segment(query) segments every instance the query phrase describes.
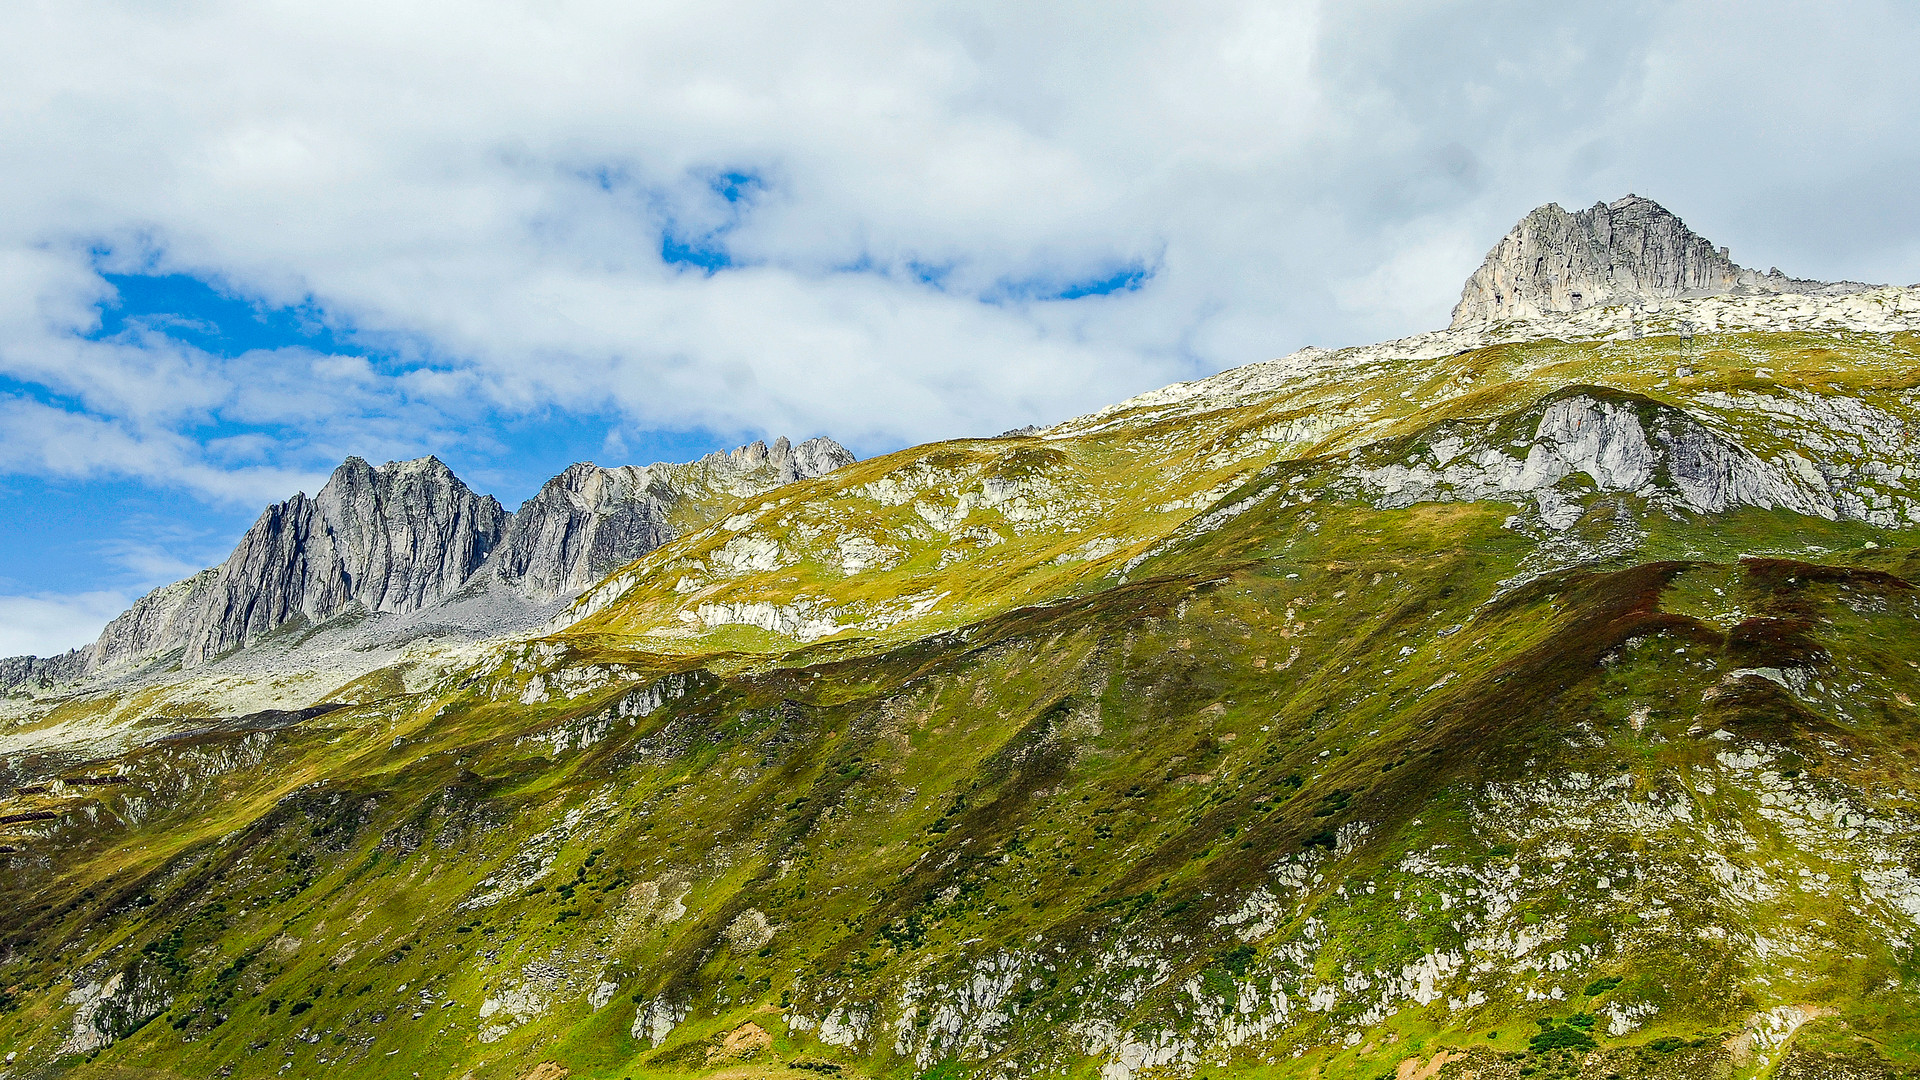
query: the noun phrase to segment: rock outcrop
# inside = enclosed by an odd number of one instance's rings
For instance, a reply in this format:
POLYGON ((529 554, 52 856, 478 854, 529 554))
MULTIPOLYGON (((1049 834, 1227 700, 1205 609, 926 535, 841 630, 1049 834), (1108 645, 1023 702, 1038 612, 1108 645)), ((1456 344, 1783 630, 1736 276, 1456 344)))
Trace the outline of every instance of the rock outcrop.
POLYGON ((548 482, 517 511, 489 569, 495 579, 520 585, 532 594, 553 595, 586 585, 578 580, 600 566, 609 570, 633 557, 628 552, 645 552, 672 538, 668 512, 677 495, 668 476, 656 475, 655 468, 605 468, 577 462, 548 482))
POLYGON ((85 672, 116 666, 126 661, 160 652, 182 644, 189 638, 195 615, 202 611, 220 578, 223 567, 215 567, 178 582, 154 590, 143 597, 131 608, 108 624, 94 644, 82 651, 86 654, 85 672))
POLYGON ((456 590, 485 560, 506 529, 508 515, 493 497, 477 495, 433 456, 374 468, 355 456, 339 466, 313 499, 302 494, 266 510, 244 537, 206 592, 194 598, 184 660, 189 664, 204 660, 295 620, 317 622, 348 609, 400 613, 420 610, 456 590))
POLYGON ((299 494, 264 511, 223 564, 151 592, 108 625, 84 656, 82 675, 179 648, 185 665, 195 665, 294 621, 318 622, 348 610, 403 613, 423 609, 453 592, 479 568, 505 531, 508 515, 492 497, 474 494, 445 464, 432 457, 374 467, 354 456, 337 468, 315 497, 299 494))
MULTIPOLYGON (((709 507, 826 473, 856 459, 831 438, 819 437, 794 446, 785 438, 712 454, 692 463, 609 468, 577 463, 547 483, 513 515, 492 497, 476 494, 433 456, 374 467, 356 456, 340 465, 315 497, 299 494, 264 511, 224 564, 153 591, 109 624, 93 644, 53 658, 0 658, 0 692, 47 689, 177 650, 182 665, 198 665, 284 626, 317 623, 350 612, 404 614, 437 610, 456 599, 471 601, 475 590, 506 584, 522 597, 519 608, 570 598, 611 571, 679 535, 690 506, 709 507)), ((472 615, 452 612, 455 626, 472 615)))
POLYGON ((677 536, 674 508, 684 500, 706 496, 742 497, 802 479, 820 476, 854 460, 853 455, 831 439, 819 437, 794 446, 783 436, 770 447, 758 441, 728 453, 713 453, 691 464, 604 468, 588 463, 575 464, 548 482, 516 512, 487 570, 494 580, 512 584, 539 600, 575 595, 617 568, 677 536))
POLYGON ((1581 515, 1586 493, 1632 493, 1666 509, 1709 515, 1742 506, 1787 510, 1802 516, 1829 520, 1852 518, 1898 527, 1905 513, 1889 513, 1880 519, 1857 498, 1849 499, 1845 471, 1834 467, 1825 474, 1798 457, 1766 461, 1727 433, 1713 429, 1683 409, 1646 397, 1598 387, 1572 387, 1541 402, 1524 417, 1532 435, 1515 439, 1512 421, 1440 424, 1410 445, 1385 444, 1375 450, 1382 460, 1357 463, 1346 475, 1360 483, 1356 493, 1377 506, 1397 509, 1428 501, 1516 500, 1536 503, 1542 523, 1554 530, 1569 528, 1581 515))
POLYGON ((0 658, 0 692, 7 692, 16 688, 47 689, 76 679, 85 674, 89 648, 81 648, 51 657, 41 657, 28 655, 0 658))
POLYGON ((1467 281, 1450 323, 1456 329, 1602 306, 1705 296, 1797 293, 1827 295, 1863 290, 1871 286, 1850 282, 1831 283, 1788 277, 1775 268, 1764 274, 1734 264, 1726 247, 1716 248, 1655 201, 1631 195, 1574 213, 1552 203, 1530 212, 1491 250, 1480 268, 1467 281))

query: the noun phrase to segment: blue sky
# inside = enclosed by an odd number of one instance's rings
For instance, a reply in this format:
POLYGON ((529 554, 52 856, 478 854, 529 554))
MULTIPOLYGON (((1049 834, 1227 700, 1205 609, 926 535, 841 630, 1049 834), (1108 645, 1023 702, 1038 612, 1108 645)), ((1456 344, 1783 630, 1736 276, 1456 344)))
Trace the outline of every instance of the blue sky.
POLYGON ((316 485, 348 453, 378 461, 434 453, 511 507, 571 461, 681 460, 758 438, 831 434, 865 456, 922 441, 1058 420, 1169 382, 1318 345, 1379 340, 1443 325, 1463 279, 1514 219, 1547 200, 1578 207, 1633 191, 1660 200, 1744 263, 1823 278, 1920 280, 1920 226, 1909 206, 1920 146, 1920 25, 1900 3, 1628 3, 1553 7, 1513 2, 886 3, 830 10, 743 0, 699 6, 493 0, 286 6, 195 0, 173 5, 32 5, 11 13, 0 54, 0 457, 0 655, 75 646, 137 593, 219 559, 263 505, 316 485))
MULTIPOLYGON (((264 491, 208 492, 102 470, 63 476, 58 470, 21 470, 0 476, 0 520, 17 524, 0 530, 0 594, 121 596, 186 576, 223 558, 258 513, 264 491)), ((614 464, 688 460, 713 450, 730 448, 749 435, 700 429, 640 430, 628 425, 618 411, 583 407, 533 410, 453 409, 442 407, 431 414, 441 422, 431 433, 410 439, 389 433, 364 450, 350 442, 324 455, 274 453, 311 440, 297 418, 275 417, 265 423, 215 410, 181 429, 204 445, 259 439, 264 447, 248 455, 309 472, 275 479, 281 485, 313 492, 340 451, 359 452, 383 461, 383 453, 435 453, 474 487, 513 509, 567 463, 589 459, 614 464)), ((113 293, 100 302, 98 327, 79 336, 89 341, 150 343, 154 336, 242 368, 269 355, 304 354, 361 361, 393 378, 431 366, 431 362, 399 349, 358 341, 351 327, 334 325, 325 310, 310 302, 276 307, 235 297, 226 288, 185 274, 101 273, 113 293)), ((84 415, 87 403, 58 387, 0 375, 0 395, 84 415)), ((730 265, 715 237, 690 256, 667 234, 662 260, 714 273, 730 265)))

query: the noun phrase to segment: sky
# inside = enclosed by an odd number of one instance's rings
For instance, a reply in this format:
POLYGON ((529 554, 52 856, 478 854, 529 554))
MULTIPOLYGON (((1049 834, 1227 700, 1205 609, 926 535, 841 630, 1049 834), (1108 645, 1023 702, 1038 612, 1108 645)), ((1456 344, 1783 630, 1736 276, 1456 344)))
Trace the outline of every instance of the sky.
POLYGON ((1294 351, 1387 339, 1444 325, 1462 282, 1514 220, 1549 200, 1574 208, 1633 192, 1657 199, 1744 264, 1818 278, 1920 281, 1920 223, 1911 194, 1920 145, 1920 20, 1901 2, 1547 4, 1510 2, 1102 3, 408 2, 28 0, 9 5, 0 79, 0 656, 78 646, 143 591, 220 561, 264 505, 316 487, 349 454, 376 462, 434 454, 511 509, 569 463, 682 460, 759 438, 829 434, 860 454, 1056 421, 1161 385, 1294 351))

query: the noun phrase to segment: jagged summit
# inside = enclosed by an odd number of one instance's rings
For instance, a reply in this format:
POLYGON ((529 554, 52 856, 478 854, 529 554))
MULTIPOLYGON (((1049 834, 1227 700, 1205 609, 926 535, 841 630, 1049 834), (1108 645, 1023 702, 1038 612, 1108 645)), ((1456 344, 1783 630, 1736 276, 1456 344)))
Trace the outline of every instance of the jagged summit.
POLYGON ((438 611, 453 600, 471 601, 474 587, 511 586, 519 602, 487 609, 484 617, 535 624, 552 602, 569 598, 613 570, 678 535, 675 507, 690 500, 704 507, 822 474, 856 459, 832 439, 820 437, 795 445, 780 437, 771 448, 759 441, 691 463, 605 468, 583 462, 569 467, 511 514, 491 496, 476 494, 434 455, 374 466, 359 456, 348 456, 313 497, 302 493, 265 509, 223 564, 151 592, 110 623, 93 644, 53 658, 0 658, 0 693, 22 685, 49 687, 178 649, 182 665, 196 666, 288 625, 315 624, 351 612, 403 615, 438 611))
POLYGON ((735 471, 769 470, 784 483, 817 476, 855 460, 852 454, 832 439, 817 437, 795 446, 785 437, 779 437, 771 447, 759 440, 725 453, 714 451, 701 460, 703 465, 718 465, 724 462, 735 471))
POLYGON ((1528 213, 1489 253, 1482 265, 1467 281, 1452 315, 1451 328, 1462 329, 1510 319, 1526 319, 1602 306, 1714 295, 1748 295, 1794 293, 1828 295, 1858 291, 1872 287, 1854 282, 1831 283, 1787 277, 1774 267, 1764 274, 1735 264, 1727 247, 1716 247, 1655 201, 1633 194, 1572 213, 1551 202, 1528 213))
POLYGON ((457 588, 479 567, 503 533, 508 515, 493 497, 474 494, 442 461, 430 456, 376 467, 358 457, 348 457, 312 498, 302 493, 264 510, 223 565, 149 594, 109 625, 93 647, 85 669, 92 671, 155 652, 183 647, 183 663, 196 664, 297 619, 316 623, 352 607, 371 612, 411 613, 439 600, 457 588))
POLYGON ((795 446, 782 436, 770 448, 760 440, 729 452, 714 452, 689 465, 656 464, 645 467, 602 468, 591 463, 577 463, 549 481, 513 515, 498 553, 487 570, 494 580, 515 584, 531 595, 547 599, 573 594, 677 535, 671 517, 674 506, 689 495, 710 494, 739 497, 785 483, 820 476, 854 460, 851 453, 830 438, 818 437, 795 446))

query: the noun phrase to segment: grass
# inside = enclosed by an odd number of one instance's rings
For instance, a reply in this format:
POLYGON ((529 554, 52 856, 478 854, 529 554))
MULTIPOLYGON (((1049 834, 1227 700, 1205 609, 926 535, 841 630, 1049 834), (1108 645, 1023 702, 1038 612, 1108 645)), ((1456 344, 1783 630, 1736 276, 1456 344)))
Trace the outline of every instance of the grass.
MULTIPOLYGON (((1911 411, 1912 341, 1745 336, 1707 340, 1681 380, 1662 341, 1501 347, 1209 411, 1188 407, 1058 439, 975 440, 913 449, 705 514, 691 534, 624 571, 585 622, 418 689, 390 668, 338 691, 355 705, 280 732, 222 730, 126 755, 127 784, 21 798, 63 816, 15 833, 0 884, 0 1041, 69 1076, 321 1075, 522 1077, 546 1060, 587 1076, 979 1076, 1001 1063, 1093 1077, 1104 1061, 1095 1030, 1171 1046, 1195 1076, 1376 1078, 1449 1047, 1482 1076, 1677 1076, 1708 1067, 1755 1012, 1785 1003, 1835 1010, 1796 1039, 1811 1052, 1909 1061, 1914 1053, 1912 919, 1897 903, 1920 719, 1920 623, 1912 533, 1749 508, 1708 519, 1672 514, 1629 495, 1594 496, 1574 538, 1634 523, 1631 546, 1558 568, 1505 503, 1430 503, 1380 510, 1341 487, 1347 450, 1410 453, 1444 422, 1505 423, 1560 387, 1597 383, 1748 425, 1726 393, 1855 397, 1911 411), (153 990, 103 1050, 56 1055, 75 1015, 68 992, 118 973, 153 990), (696 618, 701 605, 806 602, 856 626, 817 638, 696 618), (749 1021, 772 1038, 758 1058, 723 1063, 709 1053, 749 1021), (625 694, 668 680, 685 691, 644 716, 618 714, 625 694), (680 1017, 659 1045, 633 1034, 636 1014, 656 1003, 680 1017), (887 554, 850 574, 841 540, 858 533, 887 554), (1221 495, 1244 511, 1203 531, 1185 524, 1221 495), (571 673, 595 688, 540 699, 526 690, 571 673), (1799 688, 1729 674, 1741 667, 1802 671, 1799 688)), ((165 710, 165 702, 76 698, 48 716, 165 710)))

